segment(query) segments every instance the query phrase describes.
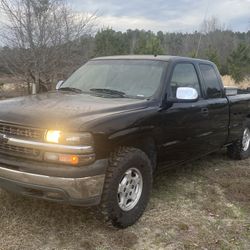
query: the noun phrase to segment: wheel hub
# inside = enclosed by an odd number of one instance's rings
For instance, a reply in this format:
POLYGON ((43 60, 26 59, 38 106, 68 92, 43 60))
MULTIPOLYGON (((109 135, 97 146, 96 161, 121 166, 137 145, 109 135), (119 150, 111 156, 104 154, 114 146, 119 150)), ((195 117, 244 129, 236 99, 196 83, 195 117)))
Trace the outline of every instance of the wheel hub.
POLYGON ((120 183, 119 183, 117 196, 118 200, 119 207, 124 211, 128 211, 134 208, 138 202, 141 196, 143 187, 143 181, 142 176, 140 172, 137 168, 129 168, 125 173, 121 179, 120 183))
POLYGON ((250 141, 250 132, 248 128, 247 127, 244 131, 243 135, 242 144, 243 151, 247 151, 249 149, 250 141))

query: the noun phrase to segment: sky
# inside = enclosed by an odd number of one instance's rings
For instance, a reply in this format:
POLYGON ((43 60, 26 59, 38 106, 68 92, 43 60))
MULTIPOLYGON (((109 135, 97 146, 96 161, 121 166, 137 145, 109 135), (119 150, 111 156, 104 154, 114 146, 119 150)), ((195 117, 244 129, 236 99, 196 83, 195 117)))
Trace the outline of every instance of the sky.
POLYGON ((226 28, 236 31, 240 31, 242 32, 250 30, 250 0, 104 0, 68 0, 74 10, 82 12, 93 13, 97 11, 99 17, 98 19, 98 23, 101 28, 109 27, 119 31, 125 31, 128 29, 138 29, 151 30, 155 32, 160 30, 164 32, 193 32, 199 29, 201 23, 203 22, 204 18, 208 19, 215 16, 226 28))

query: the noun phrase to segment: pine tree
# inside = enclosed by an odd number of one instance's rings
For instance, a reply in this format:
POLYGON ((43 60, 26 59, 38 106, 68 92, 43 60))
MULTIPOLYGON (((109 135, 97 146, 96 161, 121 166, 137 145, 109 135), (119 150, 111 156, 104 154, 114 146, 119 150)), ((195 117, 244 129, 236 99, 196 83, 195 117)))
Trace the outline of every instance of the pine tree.
POLYGON ((218 50, 214 49, 210 44, 209 47, 207 51, 206 50, 206 55, 207 59, 216 64, 219 69, 220 69, 220 63, 217 51, 218 50))
POLYGON ((238 83, 243 80, 246 75, 250 73, 250 47, 245 44, 241 43, 231 54, 228 59, 229 72, 232 77, 235 81, 237 83, 238 83))
POLYGON ((95 55, 98 56, 105 56, 116 55, 127 54, 129 53, 128 48, 129 50, 128 45, 127 36, 125 33, 113 31, 115 30, 108 28, 97 32, 95 39, 95 55))

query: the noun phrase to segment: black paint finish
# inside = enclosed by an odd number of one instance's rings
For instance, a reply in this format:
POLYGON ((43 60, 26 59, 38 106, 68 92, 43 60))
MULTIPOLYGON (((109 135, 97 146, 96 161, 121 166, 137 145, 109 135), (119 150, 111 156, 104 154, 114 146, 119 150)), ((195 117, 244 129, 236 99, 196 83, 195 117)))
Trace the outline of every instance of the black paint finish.
POLYGON ((0 122, 9 123, 48 129, 56 129, 70 131, 87 131, 93 134, 95 141, 95 149, 99 158, 105 158, 118 145, 131 145, 143 148, 145 141, 153 143, 158 152, 159 161, 165 162, 167 166, 203 156, 219 149, 225 145, 239 139, 243 128, 243 123, 250 118, 250 94, 243 94, 229 97, 225 97, 225 92, 216 66, 208 61, 187 58, 163 56, 123 56, 119 57, 99 58, 93 60, 121 60, 158 60, 167 62, 166 71, 160 87, 154 95, 148 99, 108 98, 100 97, 89 94, 82 94, 56 91, 38 95, 5 100, 0 102, 0 122), (189 103, 182 103, 170 98, 169 84, 174 67, 178 63, 188 63, 193 64, 197 72, 201 89, 201 95, 198 101, 189 103), (199 67, 200 63, 213 65, 219 80, 223 97, 211 99, 207 97, 202 76, 199 67))

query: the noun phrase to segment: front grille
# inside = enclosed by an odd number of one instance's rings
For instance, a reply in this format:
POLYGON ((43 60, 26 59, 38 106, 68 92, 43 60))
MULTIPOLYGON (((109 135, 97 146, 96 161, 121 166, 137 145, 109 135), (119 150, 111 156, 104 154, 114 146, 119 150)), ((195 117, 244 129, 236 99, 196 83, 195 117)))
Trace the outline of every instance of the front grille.
POLYGON ((24 127, 15 125, 4 124, 0 123, 0 133, 7 135, 8 135, 27 138, 37 140, 42 140, 44 136, 45 132, 45 130, 41 129, 24 127))
POLYGON ((34 158, 39 156, 40 155, 40 151, 35 149, 33 149, 22 147, 15 146, 9 145, 5 143, 1 144, 0 145, 0 152, 9 154, 13 154, 13 153, 21 156, 34 158))
MULTIPOLYGON (((16 125, 0 123, 0 133, 1 133, 10 137, 26 139, 27 140, 41 141, 44 138, 45 130, 41 129, 25 127, 16 125)), ((0 144, 0 153, 19 157, 35 159, 40 159, 41 157, 41 152, 38 150, 30 148, 16 146, 10 145, 4 142, 3 142, 1 143, 0 144)))

